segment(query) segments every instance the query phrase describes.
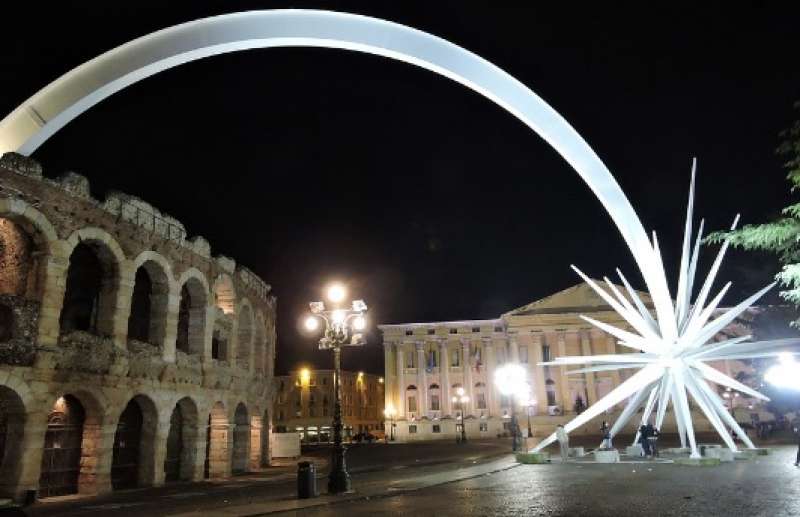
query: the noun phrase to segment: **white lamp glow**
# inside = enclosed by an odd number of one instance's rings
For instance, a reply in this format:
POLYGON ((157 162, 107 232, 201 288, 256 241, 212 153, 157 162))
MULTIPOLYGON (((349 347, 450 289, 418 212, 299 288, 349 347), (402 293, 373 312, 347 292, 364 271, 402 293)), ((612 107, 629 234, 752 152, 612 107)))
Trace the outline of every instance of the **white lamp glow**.
POLYGON ((345 298, 347 293, 345 287, 342 285, 337 283, 330 286, 327 291, 327 296, 330 301, 334 303, 338 303, 342 302, 345 298))
POLYGON ((337 310, 332 312, 331 317, 332 321, 336 324, 342 324, 344 321, 347 315, 346 311, 342 310, 337 310))
POLYGON ((310 317, 307 317, 304 323, 306 330, 311 331, 316 331, 319 326, 319 322, 317 318, 313 316, 308 316, 310 317))
POLYGON ((775 386, 800 391, 800 364, 796 362, 791 354, 786 353, 779 355, 780 363, 770 368, 766 373, 764 377, 766 381, 775 386))
POLYGON ((526 380, 526 371, 521 365, 514 363, 509 363, 496 370, 494 380, 498 388, 503 395, 510 396, 515 396, 519 400, 523 401, 528 400, 530 386, 526 380))

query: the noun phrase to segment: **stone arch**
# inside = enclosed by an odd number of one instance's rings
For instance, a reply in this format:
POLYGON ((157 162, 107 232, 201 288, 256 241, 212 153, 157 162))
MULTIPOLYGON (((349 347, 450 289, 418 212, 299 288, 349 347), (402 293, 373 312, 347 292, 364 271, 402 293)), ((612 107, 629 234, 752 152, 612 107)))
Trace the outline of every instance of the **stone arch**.
POLYGON ((197 270, 193 268, 184 272, 178 283, 180 290, 180 296, 176 345, 176 349, 187 354, 204 355, 207 318, 208 296, 208 285, 204 276, 197 270))
POLYGON ((234 424, 232 437, 233 443, 231 466, 233 473, 242 473, 247 472, 250 453, 250 420, 247 406, 241 401, 235 408, 233 420, 234 424))
POLYGON ((41 213, 23 203, 12 203, 7 200, 0 200, 0 296, 9 296, 27 300, 42 301, 47 271, 47 265, 56 236, 53 227, 41 213))
POLYGON ((208 421, 206 441, 206 454, 204 466, 204 478, 211 479, 225 477, 230 473, 230 461, 229 450, 230 434, 229 422, 226 409, 223 402, 219 401, 212 406, 208 416, 208 421))
POLYGON ((58 397, 50 410, 47 421, 39 480, 39 497, 43 498, 78 493, 81 474, 84 429, 86 417, 86 412, 80 401, 69 393, 58 397))
POLYGON ((190 481, 194 479, 197 451, 196 445, 198 438, 199 415, 197 405, 189 396, 182 398, 174 405, 169 422, 169 431, 167 436, 166 453, 164 468, 166 482, 185 481, 190 481))
POLYGON ((152 399, 145 395, 139 394, 131 398, 120 415, 117 425, 114 440, 111 473, 112 486, 114 490, 153 485, 155 478, 155 451, 158 423, 158 410, 152 399))
POLYGON ((266 363, 265 363, 267 355, 267 344, 266 325, 263 312, 259 310, 256 314, 255 321, 255 330, 253 350, 254 373, 263 375, 267 372, 266 363))
POLYGON ((237 332, 236 355, 236 365, 240 368, 247 370, 252 364, 254 336, 254 315, 252 307, 248 299, 244 298, 238 307, 237 332))
POLYGON ((174 289, 174 283, 170 264, 163 256, 153 251, 143 251, 133 262, 134 284, 131 296, 130 310, 127 335, 129 340, 133 339, 160 347, 165 346, 167 331, 167 319, 169 308, 169 298, 174 289))
POLYGON ((215 280, 212 288, 214 304, 225 314, 234 314, 236 311, 236 294, 235 285, 231 276, 226 273, 220 273, 215 280))
POLYGON ((0 497, 14 498, 16 494, 22 467, 23 440, 25 431, 26 415, 26 404, 22 394, 12 385, 2 384, 0 388, 0 497))
POLYGON ((420 408, 421 401, 418 398, 418 393, 417 386, 412 384, 407 386, 405 392, 405 399, 404 403, 406 407, 406 412, 408 415, 417 416, 421 413, 420 408))
POLYGON ((60 313, 59 325, 62 336, 73 331, 84 331, 101 336, 114 337, 117 312, 117 296, 125 266, 125 257, 119 245, 113 237, 102 229, 89 227, 77 230, 66 240, 66 250, 69 262, 66 278, 66 286, 60 313))

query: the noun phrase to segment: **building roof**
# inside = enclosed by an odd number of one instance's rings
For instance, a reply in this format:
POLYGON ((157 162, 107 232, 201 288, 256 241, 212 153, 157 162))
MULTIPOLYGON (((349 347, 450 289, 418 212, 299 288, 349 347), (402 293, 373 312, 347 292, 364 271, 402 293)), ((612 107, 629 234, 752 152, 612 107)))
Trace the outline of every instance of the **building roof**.
MULTIPOLYGON (((587 313, 613 310, 585 281, 573 286, 503 314, 503 317, 542 314, 587 313)), ((652 300, 647 292, 635 291, 647 308, 653 308, 652 300)), ((618 290, 627 296, 627 292, 623 286, 615 285, 618 290)), ((605 287, 605 281, 593 280, 598 284, 605 287)))

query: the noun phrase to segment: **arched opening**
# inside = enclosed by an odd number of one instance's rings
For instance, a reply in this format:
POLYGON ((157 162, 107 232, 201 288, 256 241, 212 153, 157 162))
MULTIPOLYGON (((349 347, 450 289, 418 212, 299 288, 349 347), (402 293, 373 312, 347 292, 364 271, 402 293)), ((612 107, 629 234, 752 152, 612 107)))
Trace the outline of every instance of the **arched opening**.
POLYGON ((440 385, 434 383, 429 386, 428 393, 428 408, 433 412, 435 417, 439 417, 438 412, 441 411, 441 402, 440 385))
POLYGON ((250 305, 246 305, 241 308, 238 322, 237 341, 237 366, 243 369, 248 369, 250 365, 251 355, 251 350, 253 346, 253 314, 250 305))
POLYGON ((232 279, 226 274, 222 274, 215 280, 213 288, 214 300, 215 305, 225 314, 233 314, 235 310, 235 292, 232 279))
POLYGON ((170 426, 167 439, 166 455, 164 469, 166 482, 188 481, 193 479, 195 459, 195 445, 197 438, 197 408, 193 401, 186 396, 175 405, 170 420, 170 426))
POLYGON ((232 469, 233 473, 243 473, 247 471, 249 454, 250 434, 250 426, 248 412, 246 407, 243 403, 239 403, 236 408, 234 416, 233 442, 232 469))
POLYGON ((406 389, 406 406, 407 414, 412 418, 416 418, 418 410, 417 389, 416 385, 409 385, 406 389))
POLYGON ((262 422, 260 440, 261 438, 260 463, 261 468, 269 466, 271 457, 270 456, 269 444, 270 422, 268 411, 265 411, 262 418, 262 422))
POLYGON ((481 411, 485 411, 488 409, 486 393, 486 387, 485 383, 481 382, 477 382, 474 386, 474 393, 473 393, 475 401, 474 406, 476 410, 481 411))
POLYGON ((39 485, 39 494, 41 498, 78 493, 81 468, 82 447, 86 414, 82 404, 73 395, 65 395, 56 400, 48 417, 47 428, 45 436, 39 485))
POLYGON ((204 479, 224 477, 227 475, 227 470, 229 462, 229 450, 228 446, 229 436, 229 431, 228 420, 223 402, 217 402, 213 406, 208 418, 208 423, 206 441, 206 456, 204 466, 204 479))
POLYGON ((206 311, 206 294, 202 283, 197 278, 189 278, 183 285, 181 289, 176 345, 177 350, 189 354, 202 355, 204 346, 206 311))
POLYGON ((33 237, 39 235, 36 231, 10 219, 0 217, 0 295, 8 295, 28 299, 39 299, 40 295, 42 252, 43 245, 38 247, 33 237))
POLYGON ((141 265, 136 271, 131 302, 131 309, 128 321, 128 339, 149 343, 156 346, 162 346, 166 329, 166 321, 169 287, 168 278, 161 266, 154 261, 148 260, 141 265))
POLYGON ((0 304, 0 342, 6 342, 10 340, 14 337, 14 314, 12 308, 4 304, 0 304))
POLYGON ((111 336, 113 329, 113 319, 116 308, 117 272, 117 264, 111 251, 102 243, 82 241, 76 245, 70 257, 64 299, 60 317, 60 327, 62 335, 74 331, 83 331, 102 336, 111 336))
POLYGON ((25 409, 21 399, 17 393, 8 387, 0 386, 0 497, 14 497, 21 464, 22 447, 25 419, 25 409))
POLYGON ((112 486, 115 490, 145 486, 153 482, 153 462, 154 442, 156 433, 157 417, 156 409, 152 401, 146 397, 139 395, 130 400, 119 418, 114 438, 111 475, 112 486))

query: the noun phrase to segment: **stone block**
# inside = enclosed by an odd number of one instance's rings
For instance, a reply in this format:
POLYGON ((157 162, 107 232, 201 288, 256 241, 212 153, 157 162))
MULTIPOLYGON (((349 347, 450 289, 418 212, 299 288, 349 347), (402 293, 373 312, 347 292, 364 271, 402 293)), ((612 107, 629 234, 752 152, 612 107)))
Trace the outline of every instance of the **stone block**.
POLYGON ((586 456, 585 455, 585 451, 584 447, 573 447, 569 449, 569 456, 578 458, 586 456))
POLYGON ((627 446, 625 455, 632 456, 641 457, 644 453, 643 449, 641 445, 638 444, 636 445, 627 446))
POLYGON ((90 199, 91 197, 89 180, 85 176, 69 171, 59 177, 57 181, 64 190, 77 197, 84 199, 90 199))
POLYGON ((520 453, 516 454, 516 462, 523 464, 542 464, 550 462, 549 453, 545 452, 538 452, 536 453, 520 453))
POLYGON ((674 460, 676 464, 690 466, 699 466, 703 467, 708 466, 718 466, 721 462, 719 458, 711 457, 690 458, 682 457, 674 460))
POLYGON ((0 159, 0 166, 16 173, 35 178, 42 178, 42 167, 40 163, 29 157, 13 152, 5 152, 0 159))
POLYGON ((600 463, 618 463, 620 459, 619 451, 615 449, 609 450, 596 450, 594 454, 595 458, 595 462, 600 463))

